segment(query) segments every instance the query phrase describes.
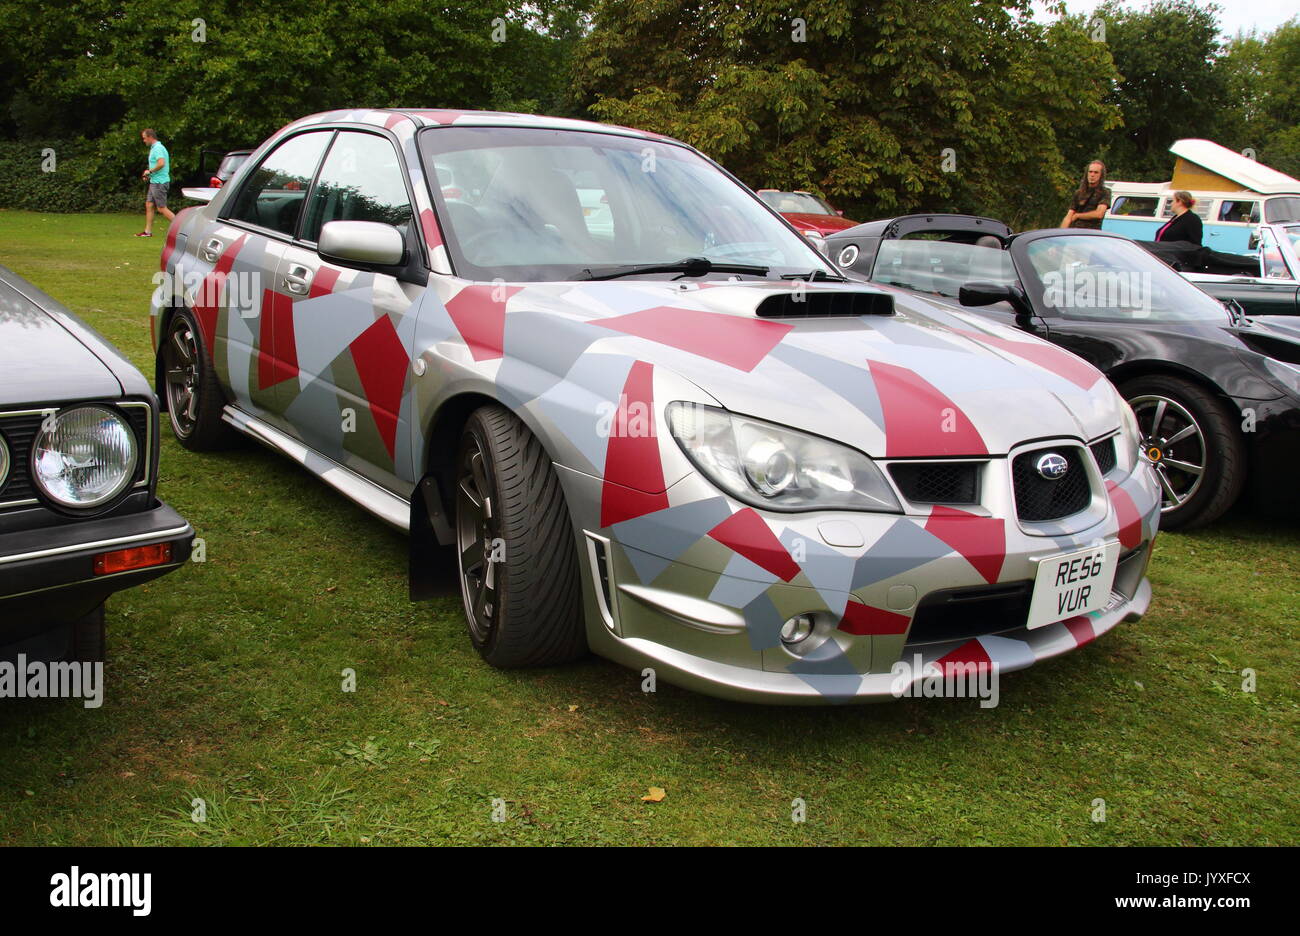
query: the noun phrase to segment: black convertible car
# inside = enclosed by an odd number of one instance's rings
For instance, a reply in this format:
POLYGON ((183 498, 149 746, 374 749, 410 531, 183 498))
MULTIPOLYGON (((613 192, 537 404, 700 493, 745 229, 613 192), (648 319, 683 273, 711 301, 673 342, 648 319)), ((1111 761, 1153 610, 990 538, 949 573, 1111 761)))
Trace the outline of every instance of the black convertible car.
POLYGON ((829 256, 842 267, 881 284, 930 295, 950 305, 969 308, 1052 341, 1091 362, 1115 383, 1134 409, 1144 441, 1143 451, 1156 468, 1165 494, 1162 527, 1173 530, 1207 524, 1222 515, 1248 486, 1256 502, 1271 511, 1300 515, 1300 489, 1292 473, 1300 460, 1300 332, 1262 318, 1252 319, 1212 298, 1127 238, 1099 231, 1043 230, 1016 234, 994 219, 951 215, 912 215, 864 224, 827 238, 829 256))
POLYGON ((118 351, 65 307, 0 265, 0 658, 100 661, 104 658, 104 602, 110 594, 175 570, 189 558, 194 531, 184 518, 156 497, 159 449, 157 400, 147 380, 118 351))

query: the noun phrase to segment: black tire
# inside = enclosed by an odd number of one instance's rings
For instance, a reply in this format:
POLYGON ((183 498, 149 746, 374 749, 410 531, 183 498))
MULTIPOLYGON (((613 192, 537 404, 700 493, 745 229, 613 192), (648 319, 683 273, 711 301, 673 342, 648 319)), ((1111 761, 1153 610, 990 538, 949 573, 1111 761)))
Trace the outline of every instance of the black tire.
POLYGON ((543 446, 519 419, 503 407, 491 405, 472 412, 463 431, 455 472, 455 525, 458 572, 469 632, 475 648, 490 665, 503 668, 554 665, 580 658, 587 650, 577 549, 568 510, 555 470, 543 446))
POLYGON ((228 447, 236 438, 234 430, 222 420, 221 415, 226 401, 215 374, 211 354, 198 323, 190 311, 182 309, 175 311, 169 319, 158 352, 158 371, 160 388, 160 404, 168 414, 173 433, 182 446, 193 451, 213 451, 228 447))
POLYGON ((1168 375, 1149 375, 1128 380, 1119 388, 1137 414, 1143 449, 1151 460, 1161 481, 1163 499, 1160 527, 1166 530, 1190 529, 1206 525, 1221 517, 1239 497, 1246 479, 1247 463, 1245 443, 1237 420, 1223 401, 1201 385, 1168 375), (1201 468, 1197 475, 1188 466, 1201 468), (1157 417, 1161 424, 1152 432, 1157 417))
POLYGON ((98 608, 70 624, 70 641, 68 653, 68 661, 75 662, 103 663, 106 658, 106 638, 105 607, 102 603, 98 608))

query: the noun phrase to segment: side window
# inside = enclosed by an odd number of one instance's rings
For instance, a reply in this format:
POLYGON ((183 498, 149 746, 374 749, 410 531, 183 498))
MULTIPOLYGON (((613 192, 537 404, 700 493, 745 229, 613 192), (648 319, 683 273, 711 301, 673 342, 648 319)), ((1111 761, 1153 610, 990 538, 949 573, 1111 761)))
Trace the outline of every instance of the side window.
POLYGON ((315 131, 294 136, 277 146, 247 178, 236 198, 228 217, 293 236, 308 190, 332 131, 315 131))
POLYGON ((1300 198, 1274 198, 1267 201, 1265 206, 1266 222, 1271 223, 1294 221, 1300 221, 1300 198))
POLYGON ((1143 217, 1155 217, 1157 205, 1159 200, 1157 197, 1119 196, 1110 210, 1112 215, 1143 217))
POLYGON ((321 229, 327 222, 348 220, 377 222, 395 226, 405 234, 413 213, 397 151, 386 138, 370 133, 344 131, 339 133, 322 166, 303 229, 302 239, 316 242, 321 229))
POLYGON ((1266 278, 1288 278, 1289 274, 1279 248, 1269 229, 1261 227, 1259 253, 1262 275, 1266 278))
POLYGON ((1222 203, 1218 214, 1218 220, 1222 222, 1245 223, 1258 223, 1260 215, 1259 203, 1256 201, 1230 200, 1224 199, 1222 203))

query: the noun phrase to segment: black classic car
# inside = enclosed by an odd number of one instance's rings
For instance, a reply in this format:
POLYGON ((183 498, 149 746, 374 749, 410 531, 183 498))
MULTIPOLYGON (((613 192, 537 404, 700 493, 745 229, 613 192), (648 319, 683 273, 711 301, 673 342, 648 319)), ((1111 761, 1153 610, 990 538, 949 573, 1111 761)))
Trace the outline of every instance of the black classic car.
POLYGON ((189 558, 194 532, 184 518, 156 497, 159 445, 157 400, 147 380, 116 349, 65 307, 0 265, 0 658, 23 654, 27 659, 96 661, 104 659, 104 602, 110 594, 173 571, 189 558))
POLYGON ((1292 476, 1300 448, 1300 332, 1249 317, 1206 294, 1133 241, 1105 231, 1044 230, 1013 234, 1005 224, 988 218, 935 214, 907 216, 869 223, 828 237, 828 254, 837 264, 878 284, 908 289, 1039 335, 1079 355, 1105 373, 1128 400, 1137 417, 1145 455, 1155 466, 1164 491, 1161 528, 1195 527, 1217 520, 1248 487, 1255 501, 1273 513, 1300 514, 1300 492, 1292 476))

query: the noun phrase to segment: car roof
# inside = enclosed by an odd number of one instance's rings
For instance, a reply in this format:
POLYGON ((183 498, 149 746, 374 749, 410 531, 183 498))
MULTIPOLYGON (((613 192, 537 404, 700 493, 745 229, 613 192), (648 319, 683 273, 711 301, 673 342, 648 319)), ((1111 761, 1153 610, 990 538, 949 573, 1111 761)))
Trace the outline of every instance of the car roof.
POLYGON ((621 126, 574 119, 516 113, 457 109, 409 108, 391 108, 379 109, 364 108, 360 109, 343 109, 312 114, 291 122, 283 130, 301 126, 328 123, 354 123, 371 126, 379 125, 390 128, 405 118, 420 128, 454 125, 459 126, 481 126, 520 127, 609 133, 652 140, 678 142, 664 135, 621 126))

